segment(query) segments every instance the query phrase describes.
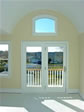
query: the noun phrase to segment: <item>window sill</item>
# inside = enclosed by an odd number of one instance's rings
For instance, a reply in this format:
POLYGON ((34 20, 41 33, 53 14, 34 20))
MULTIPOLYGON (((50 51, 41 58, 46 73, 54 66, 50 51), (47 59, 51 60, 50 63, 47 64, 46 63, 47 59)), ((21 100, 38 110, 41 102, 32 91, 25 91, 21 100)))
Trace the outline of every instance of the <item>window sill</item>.
POLYGON ((57 36, 57 33, 37 33, 33 32, 32 35, 35 36, 57 36))
POLYGON ((3 73, 5 74, 1 73, 0 76, 2 78, 9 77, 9 74, 7 73, 3 73))

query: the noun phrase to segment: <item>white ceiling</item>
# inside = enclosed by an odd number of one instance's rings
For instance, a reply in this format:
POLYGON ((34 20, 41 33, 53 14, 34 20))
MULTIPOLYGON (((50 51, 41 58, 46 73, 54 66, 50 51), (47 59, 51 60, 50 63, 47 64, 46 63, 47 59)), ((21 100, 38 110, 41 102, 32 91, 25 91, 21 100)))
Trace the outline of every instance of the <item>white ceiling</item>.
POLYGON ((77 28, 79 32, 84 32, 84 0, 0 0, 0 33, 4 33, 8 32, 11 33, 11 31, 19 20, 25 15, 34 10, 41 9, 49 9, 57 11, 68 17, 77 28))

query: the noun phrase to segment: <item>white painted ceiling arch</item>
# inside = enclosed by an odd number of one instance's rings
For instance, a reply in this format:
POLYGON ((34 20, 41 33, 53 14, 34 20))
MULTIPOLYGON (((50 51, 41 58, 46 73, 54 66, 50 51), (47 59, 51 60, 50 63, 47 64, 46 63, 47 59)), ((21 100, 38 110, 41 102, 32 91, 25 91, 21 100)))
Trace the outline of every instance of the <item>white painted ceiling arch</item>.
POLYGON ((53 10, 61 13, 65 16, 69 18, 76 27, 77 28, 79 32, 84 32, 84 11, 83 13, 84 9, 84 0, 0 0, 0 33, 9 32, 10 34, 12 30, 16 24, 22 17, 35 10, 46 9, 53 10))

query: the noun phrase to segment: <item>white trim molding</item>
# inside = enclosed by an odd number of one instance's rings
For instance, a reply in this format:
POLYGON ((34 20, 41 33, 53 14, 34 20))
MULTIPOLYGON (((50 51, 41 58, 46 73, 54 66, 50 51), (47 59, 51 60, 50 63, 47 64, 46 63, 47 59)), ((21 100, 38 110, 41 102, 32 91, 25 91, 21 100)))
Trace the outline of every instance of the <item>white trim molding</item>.
POLYGON ((57 32, 58 26, 58 21, 57 17, 50 15, 44 14, 40 14, 42 15, 35 16, 32 20, 32 34, 35 36, 57 36, 58 30, 57 32), (43 19, 41 18, 46 18, 54 20, 55 24, 55 32, 45 33, 46 32, 43 33, 39 33, 41 32, 37 33, 35 31, 35 21, 39 19, 43 19))
POLYGON ((84 101, 84 93, 83 95, 80 91, 80 96, 84 101))
MULTIPOLYGON (((17 94, 21 93, 19 94, 24 93, 29 93, 20 88, 16 89, 18 88, 0 88, 0 93, 19 93, 17 94)), ((68 89, 67 93, 70 94, 80 94, 81 98, 84 99, 84 94, 80 93, 79 89, 68 89)), ((31 93, 31 92, 30 91, 30 93, 31 93)), ((35 91, 35 93, 36 93, 36 92, 35 91)), ((53 91, 53 93, 54 93, 54 92, 53 91)), ((56 93, 56 92, 55 91, 55 93, 56 93)))
POLYGON ((12 58, 11 53, 11 41, 0 41, 1 46, 2 45, 7 44, 8 46, 8 73, 2 74, 0 72, 0 78, 3 78, 1 77, 6 78, 10 78, 11 74, 11 56, 12 58))
POLYGON ((12 88, 0 88, 0 93, 22 93, 22 89, 18 89, 14 88, 16 89, 12 88))
POLYGON ((67 93, 68 93, 77 94, 75 93, 79 94, 80 93, 79 89, 67 89, 67 93))

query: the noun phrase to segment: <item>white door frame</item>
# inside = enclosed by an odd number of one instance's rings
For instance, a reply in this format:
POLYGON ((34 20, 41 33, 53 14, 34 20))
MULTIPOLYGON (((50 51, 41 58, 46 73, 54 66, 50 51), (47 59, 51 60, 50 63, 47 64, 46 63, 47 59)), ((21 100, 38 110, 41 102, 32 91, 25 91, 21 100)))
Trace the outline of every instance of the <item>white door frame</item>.
MULTIPOLYGON (((43 42, 39 41, 22 41, 21 46, 21 80, 22 90, 25 92, 46 92, 44 91, 49 92, 66 92, 68 88, 68 60, 69 56, 68 58, 69 54, 68 56, 69 51, 67 50, 69 50, 68 43, 67 41, 55 41, 57 42, 53 41, 55 42, 51 41, 50 42, 48 41, 41 41, 43 42), (45 84, 41 87, 28 87, 27 89, 26 85, 26 81, 25 83, 26 79, 26 78, 24 74, 26 74, 26 69, 25 71, 26 65, 25 67, 26 63, 26 60, 23 59, 26 59, 26 52, 25 54, 26 50, 26 46, 39 46, 43 47, 44 45, 44 43, 46 47, 51 46, 56 46, 54 47, 59 46, 61 46, 65 48, 66 52, 66 55, 64 52, 65 56, 64 57, 66 61, 65 60, 64 66, 66 66, 65 79, 64 77, 65 81, 64 80, 65 83, 64 84, 65 88, 63 89, 56 88, 56 91, 55 88, 49 88, 47 89, 48 88, 44 85, 48 83, 46 82, 42 79, 42 83, 45 84)), ((43 54, 42 61, 43 62, 45 62, 45 58, 43 57, 46 55, 43 54)), ((43 67, 44 67, 42 63, 42 73, 43 71, 44 73, 44 68, 43 67)), ((46 49, 41 49, 44 51, 46 49)), ((45 52, 41 52, 43 53, 44 53, 45 52)))

